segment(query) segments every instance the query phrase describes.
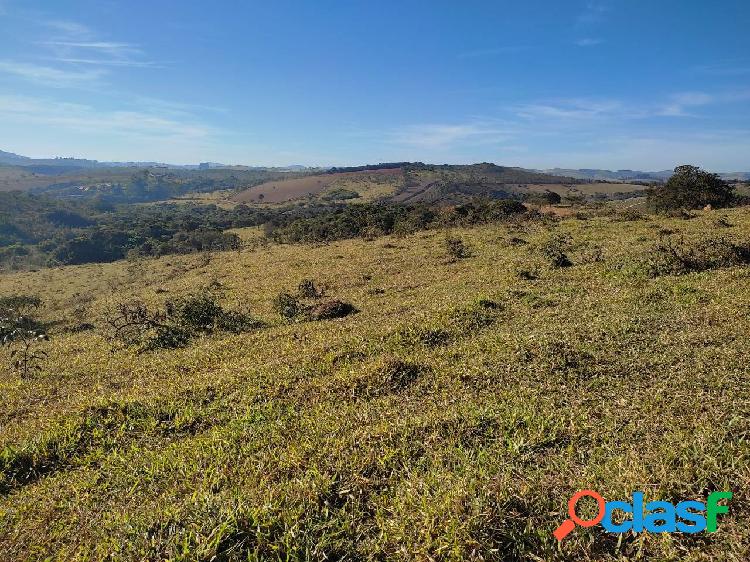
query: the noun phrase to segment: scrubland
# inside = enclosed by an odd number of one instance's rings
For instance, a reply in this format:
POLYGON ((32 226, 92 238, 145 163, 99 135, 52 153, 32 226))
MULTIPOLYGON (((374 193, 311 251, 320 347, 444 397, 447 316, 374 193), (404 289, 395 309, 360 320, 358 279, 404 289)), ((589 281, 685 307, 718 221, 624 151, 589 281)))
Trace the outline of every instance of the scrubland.
POLYGON ((698 212, 690 219, 641 216, 633 212, 559 220, 543 219, 316 245, 255 244, 237 251, 58 268, 0 276, 0 294, 33 294, 45 300, 39 316, 49 324, 48 356, 41 371, 25 378, 8 368, 7 349, 0 352, 0 560, 747 560, 750 556, 750 445, 750 345, 750 273, 745 252, 750 240, 750 210, 698 212), (567 498, 583 487, 597 490, 607 499, 627 499, 633 491, 644 490, 648 499, 703 499, 713 489, 736 493, 715 534, 608 535, 599 527, 577 529, 560 545, 551 534, 567 515, 567 498), (219 332, 195 338, 184 348, 146 352, 114 346, 104 336, 104 319, 113 305, 136 297, 153 306, 209 287, 230 310, 248 310, 267 325, 241 334, 219 332), (302 279, 312 279, 326 294, 355 305, 357 312, 336 320, 294 322, 283 319, 271 308, 276 294, 295 290, 302 279))

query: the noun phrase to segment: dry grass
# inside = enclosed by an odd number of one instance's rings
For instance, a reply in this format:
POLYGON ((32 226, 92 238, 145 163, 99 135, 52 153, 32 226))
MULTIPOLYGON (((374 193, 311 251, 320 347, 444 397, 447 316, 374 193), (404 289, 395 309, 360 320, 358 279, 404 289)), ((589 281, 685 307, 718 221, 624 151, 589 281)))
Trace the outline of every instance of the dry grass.
MULTIPOLYGON (((452 230, 472 249, 471 258, 445 262, 445 233, 427 232, 403 238, 346 241, 325 246, 262 246, 246 251, 61 268, 0 277, 0 293, 37 293, 45 299, 44 319, 53 322, 46 372, 26 381, 5 370, 0 377, 0 560, 530 560, 746 560, 750 558, 749 523, 750 347, 750 269, 744 265, 650 279, 642 264, 665 228, 689 240, 714 236, 714 212, 691 219, 619 220, 614 216, 452 230), (196 339, 189 348, 154 353, 114 352, 98 332, 68 333, 81 318, 99 323, 110 303, 135 296, 155 305, 206 286, 223 287, 227 309, 246 308, 272 324, 270 328, 243 335, 219 334, 196 339), (736 496, 716 535, 608 536, 599 527, 576 531, 559 548, 551 533, 564 517, 568 496, 580 488, 595 488, 609 499, 626 499, 633 490, 644 490, 650 499, 703 499, 709 489, 732 489, 736 496), (273 296, 310 278, 329 293, 355 305, 360 313, 332 321, 286 323, 272 312, 273 296), (538 250, 549 238, 570 235, 572 267, 552 269, 538 250), (519 270, 535 271, 535 279, 519 280, 519 270)), ((719 233, 727 239, 750 240, 750 212, 741 209, 724 213, 730 225, 719 233)))
POLYGON ((311 175, 292 179, 272 181, 256 186, 241 192, 232 197, 232 201, 248 203, 280 203, 312 196, 324 195, 333 189, 340 188, 357 191, 364 200, 370 200, 393 193, 397 187, 403 182, 403 171, 397 168, 327 174, 311 175))

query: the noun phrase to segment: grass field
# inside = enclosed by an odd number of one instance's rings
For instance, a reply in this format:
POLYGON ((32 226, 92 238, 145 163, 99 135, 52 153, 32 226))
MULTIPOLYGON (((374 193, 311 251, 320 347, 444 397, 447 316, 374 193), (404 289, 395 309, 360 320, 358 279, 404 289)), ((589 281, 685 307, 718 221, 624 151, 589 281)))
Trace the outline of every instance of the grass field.
POLYGON ((707 238, 750 242, 750 210, 697 213, 691 220, 616 215, 522 222, 316 246, 253 245, 243 251, 60 268, 0 276, 0 294, 39 294, 45 301, 42 317, 51 323, 45 370, 26 380, 7 368, 7 352, 0 349, 0 560, 452 560, 750 560, 750 445, 750 267, 739 265, 677 275, 647 275, 660 236, 692 244, 707 238), (249 309, 270 325, 251 333, 206 335, 185 348, 158 352, 113 351, 100 333, 106 309, 116 302, 136 296, 153 305, 211 286, 222 292, 226 309, 249 309), (714 489, 736 493, 715 534, 608 535, 599 527, 575 530, 561 545, 550 535, 566 516, 568 497, 581 488, 596 489, 607 499, 624 499, 641 489, 649 499, 703 499, 714 489), (329 295, 352 303, 359 311, 340 320, 288 323, 273 313, 271 302, 280 291, 294 290, 302 279, 314 279, 329 295), (470 257, 449 259, 446 235, 463 240, 470 257), (545 249, 562 247, 573 266, 554 268, 545 249), (97 324, 96 330, 74 333, 70 328, 84 321, 97 324))

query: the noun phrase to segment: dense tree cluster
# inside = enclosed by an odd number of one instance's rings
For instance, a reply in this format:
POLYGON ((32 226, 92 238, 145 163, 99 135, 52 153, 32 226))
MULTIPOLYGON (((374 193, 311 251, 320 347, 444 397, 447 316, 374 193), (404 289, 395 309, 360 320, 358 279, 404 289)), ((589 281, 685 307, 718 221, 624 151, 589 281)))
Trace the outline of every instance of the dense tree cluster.
POLYGON ((441 226, 466 226, 503 220, 511 216, 526 212, 526 207, 516 200, 477 200, 466 204, 443 208, 429 206, 425 204, 413 205, 377 204, 340 206, 307 218, 278 217, 266 224, 266 234, 276 241, 293 243, 302 242, 322 242, 364 236, 379 236, 393 233, 404 234, 441 226))
POLYGON ((9 267, 29 265, 79 264, 93 262, 109 262, 124 258, 131 252, 137 255, 150 256, 211 250, 238 249, 241 240, 235 235, 224 231, 231 228, 262 225, 273 216, 275 212, 254 209, 241 205, 229 210, 212 205, 163 204, 146 206, 121 206, 103 210, 93 202, 68 201, 16 192, 0 194, 0 266, 9 267))

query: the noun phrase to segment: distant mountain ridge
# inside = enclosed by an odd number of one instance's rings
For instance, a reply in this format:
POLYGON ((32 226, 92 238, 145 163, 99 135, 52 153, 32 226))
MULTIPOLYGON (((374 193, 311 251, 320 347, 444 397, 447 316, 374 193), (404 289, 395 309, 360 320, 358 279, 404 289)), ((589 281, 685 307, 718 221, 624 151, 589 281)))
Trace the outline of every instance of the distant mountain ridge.
MULTIPOLYGON (((102 168, 125 167, 150 168, 158 167, 191 170, 198 169, 232 168, 239 169, 273 169, 281 171, 300 172, 316 170, 337 169, 323 166, 319 167, 310 167, 298 165, 280 166, 282 167, 231 165, 209 162, 198 164, 179 165, 156 162, 102 162, 95 160, 70 157, 40 158, 31 158, 6 151, 0 150, 0 165, 13 166, 49 166, 57 168, 102 168)), ((575 169, 554 168, 541 170, 533 169, 526 169, 527 171, 584 180, 623 181, 665 181, 673 174, 671 170, 654 171, 589 169, 575 169)), ((738 180, 745 181, 750 180, 750 172, 718 172, 724 180, 738 180)), ((353 167, 352 170, 361 167, 353 167)), ((344 170, 349 168, 340 168, 344 170)))
POLYGON ((300 172, 313 169, 305 166, 293 165, 283 167, 259 166, 237 166, 211 162, 183 165, 170 164, 150 161, 146 162, 123 162, 113 161, 103 162, 95 160, 67 157, 43 158, 31 158, 10 152, 0 150, 0 165, 12 166, 35 167, 74 168, 119 168, 123 167, 152 168, 157 167, 189 170, 208 169, 223 169, 227 168, 244 169, 276 169, 281 171, 300 172))
MULTIPOLYGON (((578 179, 599 180, 616 181, 665 181, 673 175, 673 170, 652 171, 626 170, 584 169, 573 169, 553 168, 551 169, 539 170, 545 173, 556 175, 561 175, 571 177, 578 179)), ((750 172, 718 172, 719 176, 726 180, 750 180, 750 172)))

